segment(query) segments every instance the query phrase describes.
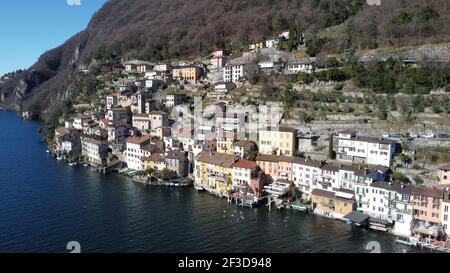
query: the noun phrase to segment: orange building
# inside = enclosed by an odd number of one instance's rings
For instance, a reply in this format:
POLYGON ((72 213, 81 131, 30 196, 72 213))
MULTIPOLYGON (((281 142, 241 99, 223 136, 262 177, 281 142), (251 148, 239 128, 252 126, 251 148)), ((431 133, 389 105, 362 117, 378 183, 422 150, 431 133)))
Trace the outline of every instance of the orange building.
POLYGON ((202 75, 202 68, 195 66, 181 66, 183 67, 179 67, 173 68, 172 72, 173 74, 173 78, 175 79, 192 82, 197 82, 200 78, 202 75))
POLYGON ((312 196, 311 203, 315 213, 326 216, 336 218, 341 218, 350 213, 354 210, 355 206, 354 193, 351 191, 341 189, 335 193, 335 192, 328 191, 319 189, 314 189, 312 192, 312 196))

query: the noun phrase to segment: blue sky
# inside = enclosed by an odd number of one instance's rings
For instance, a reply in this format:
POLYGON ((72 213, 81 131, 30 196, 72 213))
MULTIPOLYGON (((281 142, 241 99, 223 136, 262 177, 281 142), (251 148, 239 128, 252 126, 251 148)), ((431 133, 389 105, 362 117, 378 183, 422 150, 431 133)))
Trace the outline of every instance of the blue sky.
POLYGON ((0 75, 21 68, 27 68, 36 62, 39 56, 47 50, 57 47, 73 35, 82 30, 86 27, 93 14, 107 1, 104 0, 3 0, 1 4, 0 19, 0 75), (81 5, 69 5, 68 3, 75 3, 79 1, 81 5))

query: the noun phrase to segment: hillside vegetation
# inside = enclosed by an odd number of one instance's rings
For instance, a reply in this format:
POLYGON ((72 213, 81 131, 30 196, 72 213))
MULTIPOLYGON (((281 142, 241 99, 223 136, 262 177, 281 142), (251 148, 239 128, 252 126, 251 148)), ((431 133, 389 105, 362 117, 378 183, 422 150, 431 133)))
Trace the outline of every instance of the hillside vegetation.
POLYGON ((76 70, 82 65, 92 64, 92 60, 105 61, 115 56, 146 59, 154 61, 204 56, 214 49, 221 48, 236 50, 244 48, 250 43, 260 41, 286 29, 293 29, 306 34, 308 53, 315 55, 330 53, 340 53, 349 48, 357 50, 443 42, 450 42, 450 4, 448 0, 382 0, 382 6, 368 6, 365 0, 167 0, 110 0, 95 15, 86 29, 73 37, 61 46, 42 55, 38 62, 29 69, 0 86, 0 104, 13 109, 32 109, 47 116, 52 108, 75 96, 78 92, 76 70))

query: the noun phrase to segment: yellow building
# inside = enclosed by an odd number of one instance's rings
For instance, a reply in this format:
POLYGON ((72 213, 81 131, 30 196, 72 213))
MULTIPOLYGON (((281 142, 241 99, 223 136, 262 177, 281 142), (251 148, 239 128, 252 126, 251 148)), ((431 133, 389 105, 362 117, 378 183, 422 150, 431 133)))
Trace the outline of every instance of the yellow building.
POLYGON ((450 164, 443 164, 438 167, 438 176, 439 184, 450 184, 450 164))
POLYGON ((156 153, 149 157, 145 157, 142 159, 144 166, 144 170, 154 169, 160 171, 164 170, 166 167, 166 162, 162 155, 156 153))
POLYGON ((179 67, 173 68, 172 74, 174 79, 183 80, 185 81, 196 82, 199 80, 202 74, 202 68, 195 66, 181 66, 183 67, 179 67))
POLYGON ((237 140, 237 138, 236 133, 232 132, 220 132, 217 138, 217 153, 231 154, 235 154, 233 152, 233 145, 237 140))
POLYGON ((239 159, 233 154, 202 152, 195 157, 195 163, 194 176, 196 185, 200 186, 209 191, 219 195, 226 196, 232 188, 232 182, 233 164, 239 159))
POLYGON ((259 131, 259 137, 258 146, 260 154, 270 154, 292 156, 296 156, 297 136, 297 131, 296 129, 280 127, 272 129, 270 128, 263 129, 259 131))

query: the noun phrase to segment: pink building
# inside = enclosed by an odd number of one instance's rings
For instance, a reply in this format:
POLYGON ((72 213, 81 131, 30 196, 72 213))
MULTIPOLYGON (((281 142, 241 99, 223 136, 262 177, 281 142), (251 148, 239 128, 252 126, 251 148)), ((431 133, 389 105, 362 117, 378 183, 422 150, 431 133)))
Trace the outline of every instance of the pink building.
POLYGON ((263 155, 259 155, 256 160, 258 166, 270 177, 273 182, 279 179, 284 179, 292 181, 292 165, 295 158, 287 156, 263 155))

